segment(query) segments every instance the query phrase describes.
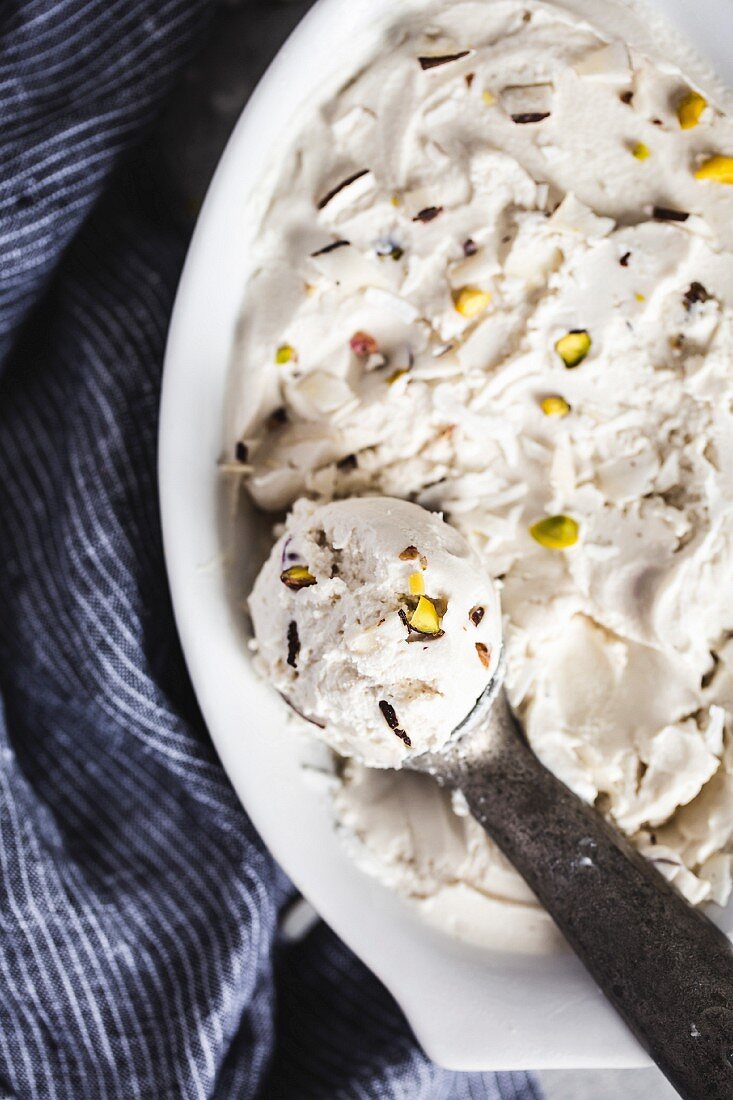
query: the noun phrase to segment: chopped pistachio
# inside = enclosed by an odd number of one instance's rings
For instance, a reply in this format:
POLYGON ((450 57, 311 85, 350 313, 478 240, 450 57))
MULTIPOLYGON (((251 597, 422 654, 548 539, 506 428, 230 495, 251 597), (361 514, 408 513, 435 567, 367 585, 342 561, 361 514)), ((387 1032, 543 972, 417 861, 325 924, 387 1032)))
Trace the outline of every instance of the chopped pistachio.
POLYGON ((560 395, 551 395, 544 398, 541 403, 541 409, 544 415, 550 417, 563 417, 569 414, 571 410, 569 403, 560 395))
POLYGON ((416 572, 409 575, 408 585, 410 594, 421 596, 425 594, 425 584, 423 574, 420 572, 416 572))
POLYGON ((388 385, 392 385, 399 380, 403 376, 408 373, 406 369, 398 369, 393 372, 387 377, 386 381, 388 385))
POLYGON ((478 656, 484 668, 488 669, 490 666, 490 651, 487 645, 478 641, 475 645, 478 656))
POLYGON ((646 302, 646 297, 643 293, 637 292, 634 295, 635 300, 640 303, 646 302))
POLYGON ((632 149, 632 154, 637 160, 642 161, 649 159, 651 155, 651 151, 647 145, 642 142, 637 142, 632 149))
POLYGON ((399 554, 400 560, 407 561, 417 560, 419 559, 421 567, 424 571, 428 566, 428 560, 426 556, 420 553, 416 546, 410 545, 399 554))
POLYGON ((279 365, 284 365, 295 360, 297 357, 295 350, 290 344, 283 344, 277 348, 275 356, 275 362, 279 365))
POLYGON ((560 550, 570 548, 577 543, 579 535, 579 524, 571 517, 562 514, 547 517, 535 523, 529 528, 529 532, 533 539, 545 548, 560 550))
POLYGON ((573 368, 579 365, 586 357, 591 347, 591 338, 586 330, 572 330, 555 342, 555 349, 567 368, 573 368))
POLYGON ((733 184, 733 156, 717 154, 708 158, 702 162, 695 172, 695 179, 706 180, 729 185, 733 184))
POLYGON ((464 287, 454 296, 454 303, 456 311, 467 319, 472 319, 483 313, 487 308, 491 300, 491 294, 474 287, 464 287))
POLYGON ((488 106, 493 106, 496 102, 496 98, 491 91, 485 89, 482 93, 482 99, 484 103, 488 106))
POLYGON ((691 129, 697 126, 703 112, 707 106, 707 102, 705 98, 697 92, 689 91, 679 100, 677 107, 677 115, 680 126, 682 130, 686 130, 691 129))
POLYGON ((281 582, 291 589, 296 591, 317 584, 316 578, 310 572, 307 566, 300 565, 296 565, 288 568, 281 573, 280 578, 281 582))
POLYGON ((366 358, 371 355, 378 353, 378 344, 375 338, 371 335, 362 331, 358 331, 350 338, 350 346, 352 351, 360 358, 366 358))
POLYGON ((412 628, 419 633, 429 635, 436 635, 441 632, 441 619, 432 601, 425 596, 421 594, 416 609, 412 614, 409 621, 412 628))
POLYGON ((381 258, 390 257, 395 261, 399 261, 404 254, 404 249, 391 238, 386 238, 375 243, 375 253, 381 258))
POLYGON ((485 615, 485 608, 477 604, 469 613, 469 617, 471 621, 475 626, 479 626, 485 615))

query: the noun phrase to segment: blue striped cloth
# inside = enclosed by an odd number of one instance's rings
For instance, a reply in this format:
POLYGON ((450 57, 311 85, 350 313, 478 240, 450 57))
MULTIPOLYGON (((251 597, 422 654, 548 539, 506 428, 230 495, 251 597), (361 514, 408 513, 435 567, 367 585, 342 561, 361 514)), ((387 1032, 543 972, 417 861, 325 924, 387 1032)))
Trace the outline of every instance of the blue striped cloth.
POLYGON ((205 0, 5 0, 0 6, 0 1052, 0 1097, 64 1100, 229 1098, 537 1098, 537 1088, 525 1074, 458 1075, 437 1069, 419 1050, 398 1008, 375 979, 321 923, 295 944, 278 939, 278 919, 293 892, 242 812, 205 734, 179 653, 164 576, 155 483, 155 443, 162 350, 185 243, 138 163, 122 156, 153 119, 178 72, 200 41, 208 13, 205 0))

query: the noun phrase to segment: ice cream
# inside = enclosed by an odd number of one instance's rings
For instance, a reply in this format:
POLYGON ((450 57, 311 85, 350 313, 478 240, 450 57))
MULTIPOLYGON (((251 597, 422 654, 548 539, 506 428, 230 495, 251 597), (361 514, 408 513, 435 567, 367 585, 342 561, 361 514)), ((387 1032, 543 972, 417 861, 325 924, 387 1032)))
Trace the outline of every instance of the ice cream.
POLYGON ((376 768, 397 768, 409 757, 441 749, 474 706, 496 671, 501 650, 501 618, 496 593, 480 562, 462 536, 439 516, 403 500, 363 498, 316 506, 307 501, 298 501, 254 586, 249 602, 260 666, 269 680, 335 751, 376 768))
MULTIPOLYGON (((439 511, 469 542, 501 589, 510 696, 542 761, 583 797, 598 806, 694 901, 725 901, 730 894, 733 827, 733 265, 733 186, 727 184, 733 124, 709 89, 697 85, 677 67, 599 31, 563 5, 447 0, 397 24, 376 56, 294 130, 262 223, 235 356, 237 383, 229 448, 246 447, 243 480, 260 507, 275 511, 306 495, 318 502, 372 493, 405 498, 439 511)), ((335 814, 376 873, 415 897, 415 864, 446 867, 447 844, 413 808, 414 785, 404 785, 404 838, 423 820, 435 858, 404 844, 386 852, 355 768, 342 774, 335 814)), ((491 893, 492 860, 476 876, 451 856, 457 878, 478 896, 491 893)), ((369 787, 396 785, 406 777, 377 776, 369 787)))

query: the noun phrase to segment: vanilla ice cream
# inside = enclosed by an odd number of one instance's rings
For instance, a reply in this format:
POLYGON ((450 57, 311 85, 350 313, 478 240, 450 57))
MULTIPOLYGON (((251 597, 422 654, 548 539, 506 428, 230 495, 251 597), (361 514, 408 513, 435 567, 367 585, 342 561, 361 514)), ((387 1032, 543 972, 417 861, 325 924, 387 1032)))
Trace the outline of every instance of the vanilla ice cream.
MULTIPOLYGON (((472 546, 501 590, 510 697, 542 762, 622 829, 695 903, 730 895, 733 827, 733 229, 733 124, 713 95, 672 64, 602 32, 563 5, 507 0, 446 0, 397 23, 371 61, 293 129, 262 222, 235 355, 237 385, 231 408, 244 483, 261 508, 276 511, 305 495, 318 502, 367 494, 405 498, 442 513, 472 546)), ((369 791, 404 788, 405 839, 422 820, 428 840, 386 849, 357 766, 342 772, 335 816, 383 877, 409 894, 448 882, 447 862, 476 896, 504 896, 492 886, 495 865, 488 848, 470 876, 449 841, 408 809, 417 795, 404 776, 369 777, 369 791), (442 868, 439 875, 416 874, 415 865, 442 868)))
POLYGON ((498 667, 501 645, 501 618, 496 593, 479 560, 460 534, 438 516, 410 503, 396 499, 362 498, 316 506, 305 500, 295 504, 282 535, 256 580, 249 602, 261 670, 297 712, 321 730, 318 735, 341 754, 378 768, 398 768, 408 757, 441 749, 472 709, 498 667))

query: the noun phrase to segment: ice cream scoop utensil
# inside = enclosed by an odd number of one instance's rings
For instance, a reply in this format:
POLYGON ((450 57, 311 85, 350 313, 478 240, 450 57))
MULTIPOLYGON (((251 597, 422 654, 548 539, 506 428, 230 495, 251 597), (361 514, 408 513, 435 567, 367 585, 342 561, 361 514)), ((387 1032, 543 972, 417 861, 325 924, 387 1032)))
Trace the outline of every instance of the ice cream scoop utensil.
POLYGON ((685 1100, 731 1100, 733 1096, 733 948, 727 937, 701 911, 692 908, 661 875, 620 833, 547 770, 533 753, 497 678, 444 752, 413 759, 408 766, 428 772, 445 785, 462 792, 473 815, 525 879, 614 1007, 685 1100))

